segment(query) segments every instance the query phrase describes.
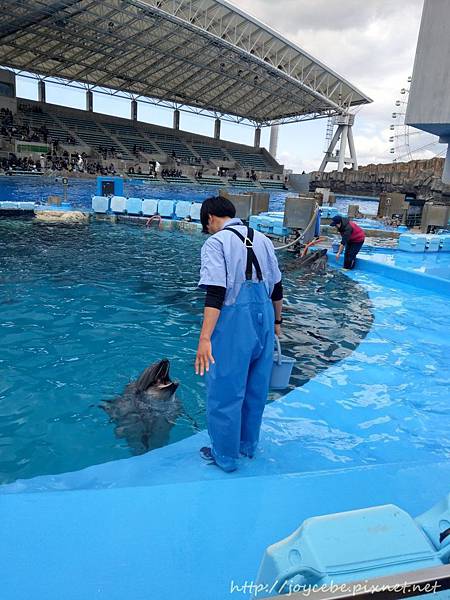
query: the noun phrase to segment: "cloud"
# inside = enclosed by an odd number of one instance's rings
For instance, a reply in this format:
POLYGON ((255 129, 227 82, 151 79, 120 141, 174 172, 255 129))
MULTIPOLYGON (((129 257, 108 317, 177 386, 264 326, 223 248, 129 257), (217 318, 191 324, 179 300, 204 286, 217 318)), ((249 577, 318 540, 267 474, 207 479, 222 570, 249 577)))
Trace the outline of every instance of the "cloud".
MULTIPOLYGON (((401 111, 395 108, 395 101, 406 97, 400 95, 400 89, 407 86, 408 76, 412 75, 415 51, 419 29, 423 0, 409 0, 405 3, 394 0, 287 0, 278 3, 271 0, 234 0, 235 4, 264 22, 345 78, 372 99, 373 103, 358 111, 355 129, 355 140, 360 163, 369 162, 385 162, 393 159, 389 152, 389 128, 394 110, 401 111)), ((280 146, 280 160, 284 153, 286 166, 291 168, 303 158, 280 146)), ((311 160, 309 156, 303 156, 304 162, 311 160)))

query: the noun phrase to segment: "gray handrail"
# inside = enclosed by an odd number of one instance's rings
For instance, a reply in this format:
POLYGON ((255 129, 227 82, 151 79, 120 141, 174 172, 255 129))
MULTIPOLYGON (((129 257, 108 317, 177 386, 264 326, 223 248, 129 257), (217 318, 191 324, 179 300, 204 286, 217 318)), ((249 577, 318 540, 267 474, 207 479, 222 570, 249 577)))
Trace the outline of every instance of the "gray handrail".
POLYGON ((271 600, 282 598, 285 593, 290 600, 303 600, 307 599, 320 600, 396 600, 450 590, 450 565, 444 565, 377 578, 344 583, 332 583, 314 586, 306 586, 305 592, 297 592, 294 585, 290 587, 285 585, 281 592, 281 596, 272 597, 271 600))

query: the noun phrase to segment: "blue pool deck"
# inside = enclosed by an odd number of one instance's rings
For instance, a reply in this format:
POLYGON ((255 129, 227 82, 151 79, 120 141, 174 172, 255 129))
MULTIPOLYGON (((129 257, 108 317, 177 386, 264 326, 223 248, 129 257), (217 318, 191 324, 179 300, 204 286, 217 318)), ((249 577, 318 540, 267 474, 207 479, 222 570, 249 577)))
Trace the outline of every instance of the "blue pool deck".
POLYGON ((80 472, 23 480, 0 488, 0 563, 2 567, 2 591, 5 598, 46 600, 159 599, 216 600, 251 597, 231 587, 255 580, 265 547, 289 535, 308 517, 393 502, 416 517, 450 492, 450 432, 448 427, 450 376, 448 365, 450 346, 447 290, 429 284, 409 285, 415 281, 397 281, 381 262, 374 271, 364 260, 359 271, 350 274, 367 290, 373 304, 374 318, 373 328, 359 347, 347 358, 266 408, 260 449, 255 460, 242 459, 239 471, 230 475, 200 461, 197 450, 208 440, 205 432, 146 455, 87 468, 80 472))

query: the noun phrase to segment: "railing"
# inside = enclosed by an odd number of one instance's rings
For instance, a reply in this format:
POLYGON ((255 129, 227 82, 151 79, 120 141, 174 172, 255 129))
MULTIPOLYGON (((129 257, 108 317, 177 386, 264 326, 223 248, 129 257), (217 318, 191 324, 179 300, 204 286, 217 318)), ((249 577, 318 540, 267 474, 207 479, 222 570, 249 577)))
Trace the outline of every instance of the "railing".
MULTIPOLYGON (((307 599, 320 600, 398 600, 406 598, 438 593, 450 589, 450 565, 434 567, 377 578, 345 583, 328 583, 321 585, 308 586, 300 592, 300 585, 289 584, 288 582, 277 582, 276 587, 280 591, 280 595, 270 599, 275 600, 285 597, 291 600, 303 600, 307 599)), ((255 599, 258 597, 258 584, 254 584, 255 599)), ((259 593, 262 594, 263 589, 259 587, 259 593)))

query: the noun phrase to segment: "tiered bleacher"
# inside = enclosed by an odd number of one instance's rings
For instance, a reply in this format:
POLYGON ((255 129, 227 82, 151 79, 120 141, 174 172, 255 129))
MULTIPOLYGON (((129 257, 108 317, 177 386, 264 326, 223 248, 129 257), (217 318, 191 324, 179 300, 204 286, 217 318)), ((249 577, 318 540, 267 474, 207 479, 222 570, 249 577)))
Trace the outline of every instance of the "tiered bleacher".
POLYGON ((175 136, 168 134, 162 134, 147 132, 147 136, 158 145, 161 150, 169 156, 177 157, 182 161, 189 164, 197 162, 195 156, 189 148, 180 140, 175 138, 175 136))
MULTIPOLYGON (((222 185, 228 180, 231 186, 245 188, 259 187, 258 179, 266 189, 281 189, 284 183, 278 180, 282 173, 282 167, 263 149, 253 148, 226 141, 221 141, 196 134, 86 111, 28 100, 18 99, 18 111, 14 118, 14 126, 3 133, 11 152, 15 150, 13 138, 23 141, 45 142, 48 148, 47 163, 41 165, 44 171, 49 169, 93 174, 97 173, 128 173, 135 176, 155 176, 156 164, 160 163, 162 169, 181 171, 175 177, 169 176, 163 179, 184 183, 196 180, 201 185, 222 185)), ((20 167, 15 161, 14 169, 20 167)))
POLYGON ((24 125, 28 125, 30 128, 39 130, 45 127, 48 132, 48 138, 53 141, 62 139, 66 140, 68 132, 62 130, 61 125, 54 120, 51 114, 38 110, 38 107, 29 105, 27 111, 27 106, 23 104, 22 117, 21 121, 24 125))
POLYGON ((136 157, 138 152, 144 152, 150 154, 156 154, 161 151, 151 142, 143 137, 135 128, 128 124, 112 123, 103 123, 103 127, 109 131, 127 151, 127 156, 136 157))
POLYGON ((235 187, 249 189, 253 189, 258 186, 257 185, 256 181, 250 178, 241 179, 237 178, 239 179, 230 179, 228 180, 229 184, 235 187))
POLYGON ((66 128, 68 130, 74 134, 80 143, 89 146, 94 152, 98 152, 99 148, 112 148, 116 144, 112 141, 110 136, 105 132, 91 119, 87 118, 83 115, 81 116, 75 115, 71 116, 61 113, 56 113, 55 116, 66 128))
POLYGON ((213 160, 220 160, 218 161, 230 160, 230 157, 224 148, 221 148, 217 146, 208 146, 195 143, 191 143, 194 150, 203 160, 207 162, 213 160))
POLYGON ((278 180, 267 180, 261 179, 260 178, 259 183, 264 189, 273 190, 282 190, 286 188, 284 181, 278 180))
POLYGON ((253 153, 246 152, 239 149, 230 149, 229 152, 233 159, 237 161, 241 165, 243 169, 252 169, 256 171, 273 171, 272 166, 266 163, 262 155, 253 153))

